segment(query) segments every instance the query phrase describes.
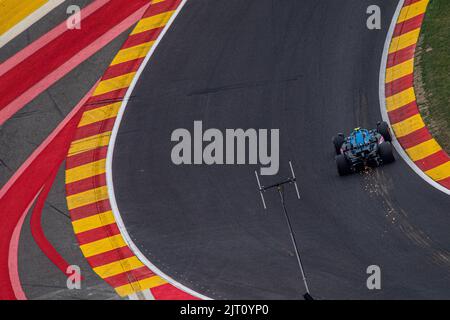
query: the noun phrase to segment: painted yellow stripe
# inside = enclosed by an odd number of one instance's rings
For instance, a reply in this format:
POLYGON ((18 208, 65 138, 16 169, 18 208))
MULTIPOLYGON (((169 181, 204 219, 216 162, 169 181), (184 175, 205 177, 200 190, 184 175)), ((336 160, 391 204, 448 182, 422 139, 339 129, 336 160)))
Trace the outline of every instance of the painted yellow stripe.
POLYGON ((123 297, 131 294, 162 285, 168 283, 164 279, 156 275, 151 277, 143 279, 133 283, 124 285, 119 287, 114 288, 118 294, 123 297))
POLYGON ((408 104, 416 100, 414 89, 413 87, 412 87, 392 96, 386 98, 386 107, 388 112, 395 110, 408 104))
POLYGON ((103 200, 108 199, 108 191, 106 185, 101 187, 95 188, 84 192, 68 196, 67 197, 68 209, 70 210, 87 205, 103 200))
POLYGON ((145 18, 139 21, 135 28, 132 32, 131 35, 132 35, 144 32, 153 29, 159 28, 165 26, 170 19, 172 15, 175 11, 168 11, 163 13, 145 18))
POLYGON ((399 138, 405 136, 411 133, 424 127, 425 125, 420 115, 421 114, 417 114, 400 122, 392 125, 393 131, 394 129, 395 135, 399 138))
POLYGON ((447 161, 447 162, 441 165, 429 170, 425 172, 431 178, 436 181, 442 180, 447 178, 450 177, 450 161, 447 161))
POLYGON ((417 161, 427 157, 441 150, 442 150, 438 143, 437 143, 435 139, 431 139, 413 147, 406 149, 406 151, 409 156, 413 161, 417 161))
POLYGON ((154 43, 155 43, 155 41, 151 41, 139 45, 128 48, 127 48, 120 50, 113 60, 111 64, 111 66, 115 65, 129 61, 145 57, 154 43))
POLYGON ((396 65, 387 69, 386 72, 386 83, 389 83, 396 80, 408 75, 412 74, 414 70, 414 59, 411 59, 396 65))
POLYGON ((105 173, 106 169, 106 159, 103 159, 93 162, 66 170, 66 184, 74 182, 95 176, 99 174, 105 173))
POLYGON ((98 148, 103 146, 107 146, 109 142, 111 133, 110 131, 103 133, 89 137, 73 141, 69 150, 68 156, 72 156, 79 153, 84 152, 98 148))
POLYGON ((167 1, 165 0, 152 0, 151 3, 152 4, 161 3, 159 2, 167 1))
POLYGON ((420 28, 418 28, 406 33, 392 39, 391 45, 388 53, 392 53, 410 46, 417 43, 420 32, 420 28))
POLYGON ((403 8, 402 8, 401 12, 397 21, 397 23, 400 23, 424 13, 426 10, 429 0, 422 0, 420 1, 412 4, 403 8))
POLYGON ((113 214, 111 210, 105 212, 74 221, 72 221, 73 229, 76 234, 84 232, 98 228, 115 223, 115 219, 113 214))
POLYGON ((137 72, 133 72, 113 78, 101 81, 96 88, 93 95, 94 96, 100 95, 105 93, 124 88, 128 87, 131 83, 136 73, 137 72))
POLYGON ((121 234, 109 237, 96 241, 86 244, 81 245, 80 248, 86 258, 99 254, 103 253, 119 248, 123 247, 127 245, 124 240, 121 234))
POLYGON ((120 260, 104 265, 97 267, 93 269, 102 279, 106 278, 120 274, 129 271, 139 268, 145 265, 135 256, 120 260))
POLYGON ((45 4, 48 0, 0 0, 0 35, 2 35, 13 27, 29 15, 45 4))
POLYGON ((84 112, 78 126, 80 127, 115 117, 118 113, 119 110, 122 103, 123 102, 117 102, 112 104, 111 104, 90 110, 84 112))

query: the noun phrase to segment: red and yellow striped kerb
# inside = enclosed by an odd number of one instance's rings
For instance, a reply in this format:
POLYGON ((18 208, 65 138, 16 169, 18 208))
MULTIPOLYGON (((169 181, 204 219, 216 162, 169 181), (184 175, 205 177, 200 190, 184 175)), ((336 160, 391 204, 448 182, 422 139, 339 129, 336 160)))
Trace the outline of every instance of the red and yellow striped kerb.
POLYGON ((106 183, 106 155, 112 129, 121 104, 126 92, 143 60, 180 4, 182 0, 153 0, 149 8, 134 29, 104 74, 90 98, 84 106, 83 113, 66 159, 66 184, 67 202, 75 234, 82 252, 95 272, 116 290, 120 296, 134 298, 175 299, 194 299, 194 297, 175 287, 144 265, 127 245, 116 223, 109 201, 106 183))
POLYGON ((429 0, 406 0, 398 18, 389 50, 385 82, 386 90, 386 107, 393 131, 402 147, 411 159, 426 175, 446 188, 450 190, 450 159, 448 155, 440 146, 432 136, 426 126, 419 112, 414 89, 414 58, 416 46, 418 41, 422 24, 429 0))

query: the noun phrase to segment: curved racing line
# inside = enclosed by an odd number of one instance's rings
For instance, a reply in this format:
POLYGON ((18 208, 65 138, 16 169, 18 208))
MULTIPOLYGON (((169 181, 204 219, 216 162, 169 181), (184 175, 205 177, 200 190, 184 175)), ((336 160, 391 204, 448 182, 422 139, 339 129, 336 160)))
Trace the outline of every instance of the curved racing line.
POLYGON ((431 135, 422 118, 419 111, 414 90, 414 56, 422 24, 429 0, 401 0, 394 15, 385 45, 380 74, 380 103, 383 120, 391 124, 395 137, 393 144, 400 155, 419 176, 440 191, 450 195, 450 158, 431 135))
POLYGON ((114 130, 120 121, 120 112, 124 109, 140 70, 145 67, 144 57, 147 62, 160 41, 185 2, 178 0, 154 0, 106 71, 91 97, 84 106, 84 111, 68 153, 66 165, 66 184, 67 202, 74 230, 82 252, 95 272, 115 289, 118 294, 123 297, 127 296, 131 299, 190 299, 207 298, 184 287, 162 274, 141 255, 127 234, 115 204, 113 191, 107 177, 107 154, 112 152, 108 147, 114 140, 114 130), (115 124, 117 116, 119 120, 115 124))

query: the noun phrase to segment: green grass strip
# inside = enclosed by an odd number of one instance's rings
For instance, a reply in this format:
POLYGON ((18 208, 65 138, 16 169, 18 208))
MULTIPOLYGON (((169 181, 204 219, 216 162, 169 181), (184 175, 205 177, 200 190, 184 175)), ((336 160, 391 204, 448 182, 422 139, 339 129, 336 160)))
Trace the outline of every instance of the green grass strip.
POLYGON ((432 0, 426 14, 421 35, 421 39, 417 52, 415 85, 418 96, 418 100, 423 118, 435 138, 446 151, 450 153, 450 0, 432 0))

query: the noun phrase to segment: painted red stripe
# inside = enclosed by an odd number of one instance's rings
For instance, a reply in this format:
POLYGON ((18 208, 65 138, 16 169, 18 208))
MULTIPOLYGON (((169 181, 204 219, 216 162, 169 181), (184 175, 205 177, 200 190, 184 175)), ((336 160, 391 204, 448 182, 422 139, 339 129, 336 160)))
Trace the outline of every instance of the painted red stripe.
POLYGON ((11 239, 10 238, 9 250, 8 269, 9 277, 13 291, 13 296, 18 300, 28 300, 23 290, 20 279, 18 268, 18 254, 20 237, 24 221, 27 215, 34 203, 39 194, 37 194, 35 198, 28 204, 28 206, 22 214, 19 220, 14 229, 11 239))
POLYGON ((155 300, 200 300, 200 299, 189 294, 181 290, 170 284, 163 284, 165 285, 158 286, 150 289, 153 296, 154 296, 155 300))
POLYGON ((396 25, 396 28, 395 28, 393 37, 396 37, 414 30, 420 27, 421 27, 423 21, 424 15, 425 14, 421 14, 417 16, 400 23, 396 25))
MULTIPOLYGON (((13 68, 19 63, 27 59, 27 57, 31 55, 43 47, 49 42, 53 40, 63 33, 67 31, 67 27, 66 20, 50 31, 45 34, 22 50, 16 53, 16 54, 0 64, 0 76, 13 68)), ((80 13, 82 18, 86 18, 105 4, 110 0, 96 0, 91 3, 82 9, 80 13)))
POLYGON ((107 146, 106 146, 99 148, 78 154, 68 157, 67 156, 66 163, 66 170, 69 169, 89 163, 95 161, 106 158, 107 154, 107 146))
POLYGON ((407 149, 417 145, 423 142, 430 140, 432 137, 427 128, 425 127, 422 128, 411 133, 403 137, 397 138, 399 142, 404 149, 407 149))
POLYGON ((102 240, 102 239, 120 234, 120 231, 116 223, 113 223, 108 225, 97 228, 91 230, 76 234, 76 235, 79 245, 82 245, 90 243, 95 241, 102 240))
POLYGON ((413 87, 414 83, 414 74, 412 73, 408 75, 388 83, 387 83, 385 87, 386 97, 389 97, 412 87, 413 87))
POLYGON ((70 210, 70 215, 72 220, 76 220, 88 217, 97 214, 111 210, 111 207, 108 199, 105 200, 99 201, 91 204, 70 210))
POLYGON ((118 261, 124 259, 129 258, 134 256, 134 254, 128 246, 123 247, 119 248, 87 258, 88 261, 92 268, 94 268, 118 261))
POLYGON ((111 118, 101 121, 95 122, 91 124, 84 126, 78 128, 76 134, 74 138, 74 140, 84 139, 99 134, 110 131, 112 130, 116 118, 114 117, 115 118, 111 118))
POLYGON ((81 116, 81 107, 77 106, 57 128, 52 133, 50 138, 45 140, 43 144, 39 147, 19 170, 0 191, 0 206, 3 219, 0 225, 0 271, 0 300, 9 299, 15 299, 14 290, 12 286, 8 271, 9 269, 8 261, 10 260, 9 253, 9 246, 12 235, 17 224, 18 224, 23 213, 27 208, 29 203, 34 199, 53 171, 59 167, 63 161, 67 153, 71 139, 81 116))
POLYGON ((438 183, 440 184, 448 189, 450 189, 450 177, 447 178, 442 180, 439 180, 438 183))
POLYGON ((388 57, 387 67, 389 68, 396 65, 411 59, 414 57, 416 46, 416 44, 414 44, 410 46, 395 52, 389 54, 388 57))
POLYGON ((124 89, 120 89, 108 92, 107 93, 91 97, 84 107, 85 111, 93 109, 109 104, 120 101, 123 99, 128 89, 129 88, 122 88, 124 89))
POLYGON ((106 186, 106 176, 104 173, 78 181, 70 183, 66 185, 66 195, 69 196, 86 191, 90 190, 97 187, 106 186))
POLYGON ((423 171, 426 171, 432 169, 449 161, 450 160, 448 155, 442 150, 439 151, 423 159, 416 161, 415 160, 415 164, 423 171))
POLYGON ((57 169, 63 161, 66 154, 78 122, 82 114, 82 106, 88 99, 94 88, 93 87, 56 128, 32 154, 20 167, 8 181, 0 190, 0 208, 5 219, 0 225, 0 270, 5 271, 0 273, 0 299, 7 299, 22 298, 20 290, 20 285, 16 270, 17 254, 17 244, 14 239, 16 232, 20 232, 21 226, 29 207, 42 189, 52 171, 57 169))
POLYGON ((52 187, 54 181, 58 172, 58 166, 52 170, 54 171, 46 182, 44 187, 39 195, 36 203, 33 209, 30 220, 30 225, 31 233, 35 241, 38 246, 47 257, 62 273, 66 275, 67 269, 70 265, 58 252, 55 248, 47 238, 43 230, 41 221, 42 219, 42 212, 46 202, 47 197, 52 187))
POLYGON ((83 20, 83 27, 79 30, 69 30, 56 38, 43 47, 0 77, 0 83, 2 83, 2 95, 0 95, 0 110, 4 108, 15 99, 25 92, 29 88, 36 84, 47 75, 52 72, 103 35, 114 26, 118 24, 129 16, 134 12, 148 4, 147 0, 138 0, 130 2, 126 2, 118 0, 112 0, 83 20))
POLYGON ((46 75, 45 77, 29 88, 22 94, 16 98, 10 103, 0 110, 0 125, 4 123, 18 111, 44 91, 54 84, 77 66, 90 57, 103 47, 114 39, 121 33, 133 25, 135 21, 137 21, 145 10, 147 7, 143 7, 128 17, 99 38, 74 56, 65 62, 55 70, 46 75))
POLYGON ((165 1, 154 4, 147 10, 143 16, 143 18, 151 17, 152 16, 169 11, 175 10, 181 2, 181 0, 178 0, 174 1, 165 1))
POLYGON ((138 59, 132 60, 115 65, 108 68, 102 78, 102 80, 105 80, 123 75, 129 73, 137 71, 144 58, 140 58, 138 59))
POLYGON ((154 276, 155 276, 155 274, 145 266, 139 268, 110 277, 103 279, 113 287, 119 287, 128 284, 154 276))
POLYGON ((408 118, 419 113, 416 100, 411 103, 392 111, 388 112, 388 114, 391 124, 395 124, 407 119, 408 118))
POLYGON ((123 49, 128 48, 142 44, 146 42, 152 41, 156 40, 159 35, 163 29, 162 27, 160 28, 152 29, 152 30, 145 32, 140 33, 133 35, 132 35, 127 39, 122 48, 123 49))
POLYGON ((423 1, 421 0, 405 0, 403 7, 405 7, 420 1, 423 1))

